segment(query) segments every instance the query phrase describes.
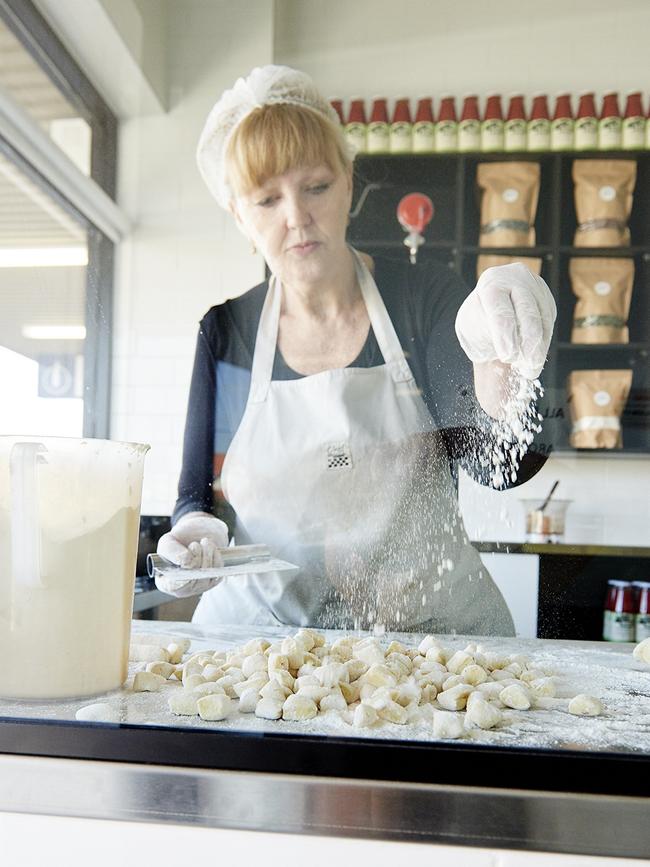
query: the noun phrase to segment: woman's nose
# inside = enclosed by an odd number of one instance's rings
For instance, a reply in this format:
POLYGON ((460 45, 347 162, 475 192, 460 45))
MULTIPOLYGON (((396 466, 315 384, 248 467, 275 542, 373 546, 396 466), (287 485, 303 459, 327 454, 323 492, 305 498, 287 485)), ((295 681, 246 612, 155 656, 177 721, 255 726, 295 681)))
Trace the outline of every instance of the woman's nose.
POLYGON ((286 219, 288 228, 301 228, 310 224, 311 220, 311 215, 307 203, 303 201, 301 197, 296 196, 294 197, 287 197, 286 202, 286 219))

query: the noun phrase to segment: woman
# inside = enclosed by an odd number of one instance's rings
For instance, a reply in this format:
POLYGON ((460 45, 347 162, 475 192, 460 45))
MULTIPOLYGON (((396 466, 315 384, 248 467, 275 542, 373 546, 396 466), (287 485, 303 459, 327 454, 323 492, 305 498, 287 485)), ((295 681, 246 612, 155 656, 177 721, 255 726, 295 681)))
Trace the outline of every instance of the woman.
POLYGON ((220 476, 222 493, 236 513, 235 543, 262 542, 301 568, 292 573, 190 581, 177 595, 203 593, 193 621, 208 624, 236 623, 395 628, 422 631, 513 635, 513 623, 504 601, 468 540, 459 513, 449 462, 458 457, 480 478, 491 461, 490 419, 504 410, 511 366, 530 379, 540 374, 550 340, 556 310, 546 283, 518 265, 491 270, 458 310, 466 293, 449 269, 414 268, 363 256, 348 247, 345 236, 352 195, 352 162, 333 112, 306 75, 288 68, 271 66, 255 70, 223 95, 208 118, 198 149, 199 167, 212 193, 263 256, 273 277, 240 297, 211 309, 201 322, 191 390, 181 479, 172 532, 161 539, 158 552, 182 566, 209 566, 219 561, 216 547, 227 544, 226 526, 212 515, 213 454, 226 453, 220 476))

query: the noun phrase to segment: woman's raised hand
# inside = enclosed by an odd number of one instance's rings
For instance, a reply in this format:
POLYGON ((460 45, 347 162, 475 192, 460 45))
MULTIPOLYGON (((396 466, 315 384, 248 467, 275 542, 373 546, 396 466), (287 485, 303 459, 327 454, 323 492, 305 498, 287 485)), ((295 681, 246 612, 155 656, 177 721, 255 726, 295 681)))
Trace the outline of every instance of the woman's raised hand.
POLYGON ((555 301, 545 281, 519 262, 485 269, 475 288, 464 301, 458 312, 455 325, 457 337, 463 349, 472 362, 479 363, 498 361, 512 366, 527 379, 537 379, 543 368, 551 340, 557 312, 555 301))

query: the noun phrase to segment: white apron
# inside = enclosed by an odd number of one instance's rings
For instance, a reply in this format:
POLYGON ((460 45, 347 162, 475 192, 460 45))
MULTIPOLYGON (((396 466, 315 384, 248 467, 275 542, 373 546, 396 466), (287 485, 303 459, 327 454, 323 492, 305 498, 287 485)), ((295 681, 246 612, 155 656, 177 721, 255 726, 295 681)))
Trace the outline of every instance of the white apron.
POLYGON ((468 539, 461 518, 445 450, 417 386, 373 277, 355 252, 358 280, 384 364, 375 367, 334 369, 293 380, 272 381, 281 306, 281 285, 271 278, 256 337, 249 396, 243 418, 226 455, 221 478, 223 493, 236 512, 235 543, 259 542, 269 545, 273 554, 301 566, 297 572, 229 577, 202 596, 192 620, 203 624, 300 625, 337 628, 369 628, 379 623, 388 629, 507 635, 515 634, 507 606, 468 539))

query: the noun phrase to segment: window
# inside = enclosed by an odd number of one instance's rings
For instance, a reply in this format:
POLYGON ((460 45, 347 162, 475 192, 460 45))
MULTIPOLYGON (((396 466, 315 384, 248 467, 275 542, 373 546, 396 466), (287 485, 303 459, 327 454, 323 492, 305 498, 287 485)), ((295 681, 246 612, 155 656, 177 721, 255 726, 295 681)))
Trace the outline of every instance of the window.
POLYGON ((116 119, 34 6, 24 0, 0 0, 0 378, 4 403, 0 412, 0 433, 106 437, 109 433, 110 352, 113 262, 113 245, 124 232, 124 219, 114 203, 116 119))

